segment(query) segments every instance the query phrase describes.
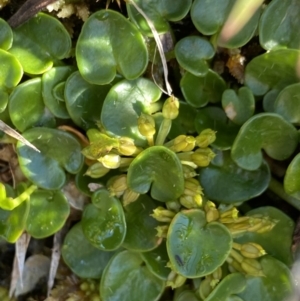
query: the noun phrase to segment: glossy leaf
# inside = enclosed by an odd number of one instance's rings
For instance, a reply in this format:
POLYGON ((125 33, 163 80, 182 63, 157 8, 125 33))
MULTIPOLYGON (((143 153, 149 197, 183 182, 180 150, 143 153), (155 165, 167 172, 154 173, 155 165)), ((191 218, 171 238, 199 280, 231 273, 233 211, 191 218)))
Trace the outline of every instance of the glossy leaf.
MULTIPOLYGON (((156 31, 160 34, 167 32, 169 30, 169 26, 168 21, 176 22, 182 19, 186 16, 189 11, 191 6, 192 0, 180 1, 182 0, 136 0, 135 2, 139 7, 147 16, 150 19, 154 26, 156 31)), ((152 32, 143 16, 135 9, 133 5, 129 2, 127 5, 127 11, 130 18, 139 28, 143 33, 149 36, 152 36, 152 32)))
POLYGON ((268 254, 283 262, 288 266, 292 265, 293 259, 291 248, 292 242, 292 237, 295 225, 294 221, 288 216, 278 209, 273 207, 267 206, 269 207, 263 207, 257 208, 252 210, 247 213, 248 216, 253 216, 257 214, 269 217, 277 222, 275 226, 271 231, 264 233, 247 232, 236 238, 239 243, 254 242, 260 244, 265 250, 268 254))
POLYGON ((30 197, 30 208, 28 217, 26 223, 26 230, 32 237, 37 238, 44 238, 52 235, 61 229, 69 215, 70 211, 70 207, 67 199, 63 193, 59 191, 50 191, 38 190, 33 193, 30 197))
POLYGON ((225 113, 221 108, 215 107, 207 107, 199 111, 195 119, 195 126, 198 133, 208 128, 209 128, 217 132, 216 139, 212 144, 216 149, 225 150, 230 149, 239 130, 239 127, 232 122, 228 119, 225 113))
POLYGON ((157 86, 152 81, 142 78, 132 81, 124 80, 118 83, 111 88, 104 101, 101 116, 101 122, 106 130, 116 136, 123 136, 131 138, 135 140, 135 144, 139 146, 146 146, 146 138, 140 134, 138 130, 137 121, 142 112, 150 114, 152 113, 152 108, 156 106, 155 102, 159 100, 161 96, 161 92, 157 86))
POLYGON ((89 17, 89 18, 84 24, 77 42, 76 51, 76 57, 79 70, 84 79, 90 83, 103 85, 109 83, 115 78, 117 71, 127 79, 131 80, 137 78, 145 71, 148 61, 148 52, 143 37, 136 27, 131 23, 122 15, 116 11, 108 10, 100 10, 89 17))
POLYGON ((276 99, 280 92, 280 91, 276 89, 272 89, 274 90, 271 90, 264 95, 263 102, 263 107, 264 111, 269 112, 274 112, 275 110, 275 103, 276 99))
MULTIPOLYGON (((112 85, 102 85, 102 86, 91 84, 84 80, 78 71, 70 76, 66 82, 65 89, 65 99, 67 110, 75 124, 86 130, 90 128, 95 128, 96 124, 100 117, 103 102, 112 85)), ((117 77, 114 82, 120 79, 117 77)))
POLYGON ((298 134, 296 129, 289 123, 277 114, 267 113, 260 113, 249 119, 241 128, 235 140, 231 150, 232 159, 241 167, 247 170, 256 170, 262 163, 262 155, 261 148, 272 158, 276 160, 284 160, 290 157, 294 151, 298 143, 298 134))
POLYGON ((64 102, 64 98, 65 97, 61 98, 61 92, 59 96, 57 92, 57 85, 64 83, 71 74, 71 73, 75 71, 75 68, 71 66, 63 66, 59 67, 55 67, 44 73, 42 77, 42 87, 43 99, 46 106, 51 112, 55 117, 63 119, 69 119, 70 117, 68 112, 66 108, 66 104, 64 102))
POLYGON ((85 235, 92 245, 104 251, 109 251, 116 250, 123 243, 126 233, 126 226, 125 217, 122 205, 119 199, 111 196, 108 190, 102 188, 94 192, 92 198, 93 203, 86 206, 83 212, 82 220, 82 228, 85 235))
POLYGON ((246 278, 246 288, 242 292, 238 294, 242 299, 244 301, 277 301, 288 300, 290 296, 293 291, 293 286, 290 272, 288 268, 284 264, 270 256, 264 256, 260 261, 262 268, 265 277, 256 277, 250 276, 246 278))
POLYGON ((255 100, 253 95, 250 89, 246 87, 243 87, 238 90, 237 94, 234 90, 230 89, 225 90, 222 96, 222 106, 228 118, 236 124, 241 126, 245 122, 254 114, 255 104, 255 100))
POLYGON ((61 188, 65 184, 66 178, 65 171, 74 174, 79 171, 83 163, 83 158, 81 154, 81 147, 78 141, 70 134, 59 130, 47 128, 33 128, 23 133, 24 138, 35 145, 41 152, 39 153, 20 142, 17 145, 17 150, 20 167, 25 176, 36 185, 42 188, 56 190, 61 188))
POLYGON ((171 263, 175 271, 187 278, 196 278, 208 275, 224 263, 231 249, 232 243, 232 238, 230 233, 225 226, 217 222, 206 223, 205 213, 201 210, 197 209, 192 209, 190 210, 181 210, 173 219, 170 225, 167 236, 167 249, 171 263))
POLYGON ((69 54, 71 47, 71 39, 69 34, 60 21, 49 15, 42 13, 37 14, 37 15, 13 30, 13 44, 9 51, 12 54, 19 60, 25 72, 31 74, 41 74, 50 69, 51 69, 56 60, 66 58, 69 54))
POLYGON ((288 86, 281 91, 277 97, 275 102, 274 105, 274 112, 280 115, 285 118, 285 119, 291 123, 298 125, 300 124, 300 85, 298 82, 297 84, 293 84, 288 86))
POLYGON ((160 224, 152 217, 150 215, 157 206, 154 202, 149 196, 145 195, 141 195, 136 201, 130 204, 125 207, 125 215, 127 227, 127 231, 125 239, 123 245, 125 248, 133 251, 144 252, 150 251, 154 249, 161 243, 161 239, 156 236, 157 232, 155 228, 160 224))
POLYGON ((205 106, 208 102, 215 103, 221 101, 222 94, 226 88, 225 82, 218 74, 211 70, 210 69, 204 77, 198 77, 188 72, 185 73, 180 82, 180 87, 185 99, 192 106, 198 108, 205 106))
POLYGON ((105 252, 100 250, 96 248, 88 241, 83 233, 81 223, 78 223, 74 226, 73 226, 66 236, 62 248, 62 256, 65 262, 72 271, 74 273, 78 276, 82 278, 95 278, 97 279, 101 277, 103 271, 111 257, 116 253, 114 252, 105 252))
POLYGON ((245 83, 252 91, 254 95, 262 95, 266 94, 269 90, 276 89, 280 90, 289 85, 295 83, 299 82, 299 76, 297 73, 297 63, 299 59, 300 54, 300 50, 284 49, 276 50, 257 56, 247 64, 245 72, 245 83))
POLYGON ((0 18, 0 48, 4 50, 8 50, 11 47, 13 39, 13 35, 12 30, 8 23, 4 20, 0 18))
POLYGON ((290 163, 286 171, 286 173, 284 177, 284 189, 286 193, 298 199, 300 199, 300 154, 297 154, 290 163))
POLYGON ((167 148, 162 146, 154 146, 146 149, 137 156, 132 162, 129 167, 127 181, 129 188, 138 193, 144 194, 151 190, 151 198, 164 202, 171 201, 179 197, 184 192, 184 181, 181 162, 175 154, 167 148))
POLYGON ((300 3, 297 1, 289 0, 285 1, 277 0, 273 0, 265 9, 260 21, 259 32, 260 43, 262 47, 268 50, 282 48, 290 48, 299 49, 300 45, 300 39, 298 34, 298 30, 300 25, 299 13, 300 15, 300 3))
POLYGON ((14 89, 9 98, 9 111, 10 117, 13 123, 18 130, 22 132, 32 127, 37 126, 43 126, 54 127, 56 122, 53 115, 46 109, 43 101, 42 90, 42 83, 41 78, 38 77, 27 81, 19 85, 14 89))
POLYGON ((109 301, 154 301, 159 299, 165 288, 165 282, 154 276, 143 263, 142 259, 138 253, 132 252, 126 250, 117 254, 111 259, 106 268, 101 279, 100 288, 100 296, 102 300, 109 301))
POLYGON ((216 152, 217 155, 208 167, 201 169, 199 173, 199 180, 204 190, 204 194, 208 199, 222 203, 231 204, 246 201, 259 195, 267 189, 270 181, 270 172, 268 164, 264 161, 258 169, 253 171, 245 170, 238 166, 230 157, 230 152, 216 152))
POLYGON ((181 66, 183 68, 189 72, 196 76, 205 76, 209 70, 209 67, 206 60, 210 59, 214 56, 215 52, 214 48, 213 48, 212 44, 205 39, 197 36, 189 36, 182 39, 176 44, 175 49, 175 55, 178 62, 181 66))

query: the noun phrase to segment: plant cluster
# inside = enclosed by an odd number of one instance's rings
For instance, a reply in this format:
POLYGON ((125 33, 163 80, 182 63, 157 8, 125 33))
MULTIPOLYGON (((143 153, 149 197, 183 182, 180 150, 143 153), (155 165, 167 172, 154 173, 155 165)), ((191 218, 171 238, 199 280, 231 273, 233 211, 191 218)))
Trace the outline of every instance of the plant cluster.
MULTIPOLYGON (((3 133, 1 141, 14 144, 23 180, 16 180, 13 186, 0 182, 0 237, 10 243, 15 243, 25 231, 34 238, 40 239, 54 235, 65 225, 73 210, 82 210, 80 217, 67 233, 62 246, 62 258, 73 273, 84 279, 76 293, 69 294, 67 300, 113 300, 168 300, 282 301, 293 292, 290 268, 293 261, 291 250, 294 221, 280 210, 270 206, 253 209, 246 202, 261 194, 269 187, 299 209, 300 189, 300 156, 296 154, 299 140, 298 127, 300 123, 299 44, 300 2, 292 0, 273 0, 265 6, 262 1, 209 0, 131 0, 126 3, 128 18, 116 10, 105 9, 94 12, 83 24, 78 39, 73 39, 58 18, 42 12, 13 30, 4 19, 0 19, 0 118, 20 132, 38 151, 20 141, 16 142, 3 133), (162 89, 166 62, 173 73, 172 86, 176 95, 170 93, 169 83, 165 81, 167 93, 162 89), (273 178, 278 176, 272 167, 284 159, 288 165, 281 183, 273 178), (256 44, 257 36, 264 53, 249 59, 243 51, 256 44), (192 32, 180 36, 175 29, 183 27, 187 19, 193 24, 192 32), (160 35, 166 58, 158 59, 156 34, 160 35), (88 202, 80 202, 81 198, 71 199, 70 194, 76 190, 79 196, 86 195, 88 202), (225 62, 232 76, 226 78, 225 62), (170 294, 169 286, 176 292, 170 294)), ((62 281, 51 293, 60 301, 59 293, 68 283, 62 281)))

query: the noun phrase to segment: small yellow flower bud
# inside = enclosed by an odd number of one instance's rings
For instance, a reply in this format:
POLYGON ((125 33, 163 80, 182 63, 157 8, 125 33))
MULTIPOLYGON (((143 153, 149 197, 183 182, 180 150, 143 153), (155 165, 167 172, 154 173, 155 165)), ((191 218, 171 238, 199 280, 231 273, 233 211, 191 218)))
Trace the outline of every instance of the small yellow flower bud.
POLYGON ((138 127, 140 134, 146 137, 152 137, 155 133, 156 131, 155 126, 155 122, 153 116, 147 114, 141 113, 141 115, 138 119, 138 127))
POLYGON ((123 203, 124 207, 136 201, 140 195, 140 194, 135 192, 129 188, 127 188, 124 193, 123 196, 123 203))
POLYGON ((223 268, 219 267, 211 274, 213 279, 216 279, 221 280, 222 278, 222 269, 223 268))
POLYGON ((102 177, 110 171, 111 170, 103 166, 103 164, 99 162, 98 162, 96 163, 95 163, 88 168, 85 174, 86 175, 92 178, 98 178, 102 177))
POLYGON ((118 154, 110 153, 106 155, 99 158, 98 161, 102 163, 104 167, 111 169, 117 169, 120 165, 121 161, 121 157, 118 154))
POLYGON ((239 272, 244 273, 244 270, 242 268, 240 263, 236 260, 230 257, 229 257, 225 260, 228 262, 229 270, 232 272, 239 272))
POLYGON ((177 288, 183 285, 185 282, 187 278, 184 278, 186 277, 180 275, 173 271, 172 270, 168 276, 167 283, 166 281, 166 286, 171 286, 173 290, 174 289, 177 288))
POLYGON ((181 205, 188 209, 197 208, 202 207, 202 196, 200 194, 192 196, 186 195, 183 194, 180 198, 179 200, 181 205))
POLYGON ((250 243, 246 243, 242 245, 241 246, 240 251, 243 256, 249 258, 257 258, 262 256, 266 254, 266 252, 260 245, 255 243, 249 242, 250 243))
POLYGON ((199 288, 199 293, 202 299, 205 300, 211 292, 212 292, 213 288, 211 285, 211 279, 208 277, 205 278, 205 279, 201 281, 199 288))
POLYGON ((179 211, 181 207, 181 205, 178 200, 173 200, 175 201, 170 201, 166 202, 166 206, 168 210, 176 212, 180 212, 179 211))
POLYGON ((123 174, 122 175, 111 177, 113 178, 110 178, 107 184, 109 190, 112 196, 114 196, 118 197, 122 196, 125 191, 128 187, 127 186, 127 175, 123 174))
POLYGON ((235 208, 237 207, 233 207, 221 213, 220 214, 220 219, 229 217, 235 219, 239 218, 238 217, 238 213, 239 211, 235 208))
POLYGON ((170 223, 175 215, 176 214, 172 211, 168 210, 163 207, 160 207, 160 206, 153 210, 154 213, 149 215, 151 216, 157 220, 157 221, 161 222, 165 222, 170 223))
POLYGON ((261 264, 256 259, 246 258, 241 262, 241 266, 244 272, 249 275, 254 276, 259 276, 257 277, 264 276, 265 276, 262 270, 261 264))
POLYGON ((216 138, 216 132, 210 129, 204 129, 196 138, 196 145, 201 148, 207 148, 210 144, 214 142, 216 138))
POLYGON ((211 222, 218 220, 219 216, 219 211, 215 208, 210 208, 206 213, 206 219, 208 223, 211 222))
POLYGON ((208 166, 211 161, 215 156, 215 153, 209 148, 200 148, 196 150, 191 156, 192 161, 198 166, 200 167, 204 167, 208 166))
POLYGON ((173 120, 176 119, 179 113, 179 102, 177 98, 173 96, 167 98, 164 104, 162 109, 162 113, 164 118, 173 120))
POLYGON ((195 171, 195 169, 190 166, 186 165, 182 165, 183 173, 185 179, 193 178, 198 175, 195 171))
POLYGON ((130 138, 126 137, 121 137, 119 140, 119 145, 118 152, 123 155, 128 156, 130 156, 136 153, 137 149, 137 148, 134 143, 134 140, 130 138))
POLYGON ((157 231, 157 232, 156 236, 162 238, 166 238, 167 236, 169 225, 161 225, 163 226, 158 226, 155 228, 157 231))
POLYGON ((184 194, 186 195, 193 196, 197 194, 203 194, 202 190, 203 190, 201 186, 200 185, 199 181, 193 178, 188 178, 190 179, 186 179, 184 183, 184 194))

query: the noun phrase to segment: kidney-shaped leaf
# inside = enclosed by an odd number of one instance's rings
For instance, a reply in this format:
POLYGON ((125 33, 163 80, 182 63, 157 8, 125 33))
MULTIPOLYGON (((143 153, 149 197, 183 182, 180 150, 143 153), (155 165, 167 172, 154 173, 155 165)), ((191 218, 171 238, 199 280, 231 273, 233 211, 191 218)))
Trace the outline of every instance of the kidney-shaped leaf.
POLYGON ((299 49, 300 45, 300 38, 298 32, 300 24, 300 20, 299 16, 300 12, 300 4, 298 1, 290 0, 280 1, 282 0, 273 0, 267 7, 264 11, 260 21, 259 31, 259 35, 260 41, 261 46, 268 50, 279 48, 290 48, 299 49))
POLYGON ((37 14, 37 15, 13 30, 13 44, 9 51, 11 53, 19 60, 25 72, 32 74, 39 74, 43 73, 51 68, 56 60, 66 58, 69 54, 71 47, 71 39, 69 34, 60 21, 49 15, 42 13, 37 14))
POLYGON ((144 194, 148 192, 151 187, 151 196, 155 199, 164 202, 170 201, 176 199, 183 193, 184 187, 184 181, 181 162, 175 154, 175 153, 162 146, 154 146, 148 148, 139 154, 132 162, 128 170, 128 179, 127 177, 128 186, 137 193, 144 194))
POLYGON ((109 301, 157 301, 165 289, 165 282, 162 280, 154 276, 143 263, 142 259, 138 253, 132 252, 126 250, 117 254, 111 259, 103 273, 100 285, 100 295, 102 300, 109 301))
POLYGON ((299 82, 299 74, 297 70, 298 63, 300 55, 300 51, 292 49, 282 49, 269 52, 256 57, 251 61, 247 65, 245 72, 245 83, 252 91, 254 95, 262 95, 266 94, 269 90, 274 89, 280 90, 285 87, 291 84, 299 82))
POLYGON ((6 21, 0 18, 0 48, 4 50, 8 50, 11 47, 13 39, 13 35, 11 27, 10 27, 6 21))
POLYGON ((148 61, 148 52, 143 37, 136 27, 131 23, 122 15, 116 11, 108 10, 100 10, 89 17, 89 18, 84 24, 76 46, 76 57, 79 70, 84 79, 91 83, 104 85, 111 82, 115 77, 117 71, 123 75, 126 79, 134 79, 138 77, 145 71, 148 61))
POLYGON ((262 154, 261 149, 264 149, 267 154, 272 158, 276 160, 284 160, 290 157, 294 151, 298 143, 298 134, 296 129, 279 115, 271 113, 260 113, 249 119, 241 128, 235 140, 231 150, 232 159, 241 167, 247 170, 256 170, 262 163, 262 154))
POLYGON ((204 191, 205 195, 208 199, 222 203, 232 204, 248 200, 259 195, 267 189, 270 181, 270 171, 267 163, 265 162, 256 170, 253 171, 245 170, 238 166, 230 157, 230 152, 218 152, 216 158, 218 162, 214 164, 214 159, 209 166, 200 170, 199 175, 199 179, 204 191))
MULTIPOLYGON (((184 18, 187 14, 191 6, 192 0, 187 0, 183 1, 179 0, 135 0, 134 2, 138 5, 141 10, 146 14, 153 24, 157 32, 160 34, 167 32, 169 30, 169 26, 168 21, 178 21, 184 18)), ((137 25, 143 33, 147 35, 152 36, 152 32, 143 16, 137 11, 133 5, 129 2, 127 5, 127 9, 129 16, 137 25)))
POLYGON ((153 106, 156 107, 155 102, 161 98, 161 90, 150 80, 144 78, 140 78, 132 81, 124 80, 118 83, 111 88, 104 101, 101 116, 101 122, 106 130, 116 136, 122 136, 129 137, 135 140, 135 144, 139 146, 146 146, 146 138, 139 133, 137 120, 143 111, 143 113, 151 114, 153 106))
POLYGON ((78 141, 70 134, 59 130, 47 128, 34 128, 24 132, 23 137, 36 146, 41 152, 39 153, 20 142, 17 145, 17 150, 20 167, 25 176, 36 185, 42 188, 56 190, 61 188, 65 184, 66 178, 65 170, 70 173, 74 174, 79 171, 83 163, 83 157, 81 153, 81 147, 78 141))
POLYGON ((120 200, 111 196, 108 190, 104 189, 99 189, 93 193, 92 200, 93 204, 90 204, 85 207, 82 218, 82 226, 84 234, 91 244, 100 249, 106 251, 116 250, 122 244, 126 234, 126 225, 124 212, 120 200))
POLYGON ((171 263, 175 270, 182 275, 188 278, 197 278, 207 275, 211 273, 224 263, 232 247, 232 238, 230 233, 226 227, 220 223, 216 222, 207 223, 206 220, 205 214, 202 210, 196 209, 182 211, 176 214, 170 225, 167 236, 167 249, 171 263))

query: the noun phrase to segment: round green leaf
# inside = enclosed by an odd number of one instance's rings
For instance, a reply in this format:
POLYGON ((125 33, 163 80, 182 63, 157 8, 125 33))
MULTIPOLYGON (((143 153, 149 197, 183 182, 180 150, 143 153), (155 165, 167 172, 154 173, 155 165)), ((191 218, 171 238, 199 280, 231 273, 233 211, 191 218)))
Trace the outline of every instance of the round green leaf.
POLYGON ((42 13, 37 14, 37 15, 13 30, 13 44, 9 51, 12 54, 19 60, 25 72, 32 74, 41 74, 50 69, 53 65, 55 61, 68 57, 71 47, 71 39, 69 34, 63 25, 55 18, 49 15, 42 13))
POLYGON ((167 251, 165 242, 162 242, 158 247, 153 250, 149 252, 145 252, 141 253, 140 254, 142 258, 145 262, 149 270, 150 271, 157 277, 162 280, 166 281, 171 270, 170 268, 166 266, 169 259, 167 251))
POLYGON ((235 140, 231 150, 232 159, 242 168, 249 170, 256 170, 262 163, 262 154, 261 149, 264 149, 267 154, 272 158, 276 160, 284 160, 290 157, 294 151, 298 143, 298 134, 296 129, 279 115, 271 113, 260 113, 249 119, 241 128, 235 140))
MULTIPOLYGON (((147 16, 150 19, 154 26, 156 31, 160 34, 167 32, 169 30, 169 26, 168 21, 178 21, 182 19, 186 16, 189 11, 191 6, 192 0, 187 0, 183 1, 179 0, 136 0, 135 2, 139 7, 147 16)), ((130 18, 139 28, 143 33, 149 36, 153 35, 151 30, 149 27, 147 22, 143 16, 137 11, 133 5, 129 2, 127 5, 127 11, 130 18)))
POLYGON ((122 136, 129 137, 135 140, 135 144, 138 146, 146 146, 146 138, 140 134, 138 130, 137 120, 141 113, 146 113, 151 114, 153 107, 156 107, 155 102, 161 98, 161 91, 151 80, 140 78, 133 81, 124 80, 118 83, 111 88, 104 101, 101 116, 101 122, 105 129, 107 131, 116 136, 122 136))
POLYGON ((300 15, 300 4, 298 1, 290 0, 283 1, 279 0, 274 0, 269 3, 262 16, 260 22, 259 30, 259 34, 260 42, 261 46, 268 50, 280 48, 290 48, 299 49, 300 45, 300 38, 298 32, 300 24, 299 13, 300 15))
POLYGON ((260 261, 264 275, 264 277, 258 277, 248 276, 246 279, 246 288, 242 292, 238 294, 242 299, 244 301, 275 301, 290 300, 289 298, 293 291, 293 283, 292 279, 291 274, 287 266, 282 263, 274 258, 270 256, 264 256, 260 261))
POLYGON ((66 82, 65 89, 65 100, 67 109, 74 123, 86 130, 90 128, 95 128, 96 121, 99 121, 100 116, 103 102, 112 85, 102 85, 102 86, 91 84, 84 80, 78 71, 70 76, 66 82))
POLYGON ((253 95, 250 89, 246 87, 243 87, 238 90, 237 94, 234 90, 230 89, 225 90, 222 96, 222 106, 228 118, 236 124, 241 126, 245 122, 254 114, 255 104, 255 100, 253 95))
POLYGON ((42 83, 41 78, 38 77, 27 81, 19 85, 14 89, 9 98, 9 103, 8 107, 11 120, 17 129, 22 132, 32 127, 37 126, 43 126, 54 127, 56 122, 53 115, 46 109, 43 101, 42 90, 42 83))
POLYGON ((59 191, 47 191, 39 190, 30 195, 30 208, 28 217, 26 223, 26 230, 29 234, 35 238, 42 238, 47 237, 55 233, 61 229, 69 215, 70 211, 70 207, 68 201, 63 193, 59 191))
POLYGON ((62 188, 66 180, 65 170, 70 173, 74 174, 79 171, 83 163, 83 157, 81 154, 81 147, 78 141, 69 133, 59 130, 47 128, 33 128, 23 133, 23 137, 36 146, 41 151, 39 153, 20 142, 17 143, 17 150, 20 167, 25 176, 36 185, 42 188, 56 190, 62 188))
POLYGON ((285 118, 285 119, 291 123, 299 125, 300 123, 300 85, 298 82, 297 84, 293 84, 288 86, 281 91, 277 97, 275 102, 274 105, 274 112, 280 115, 285 118))
POLYGON ((116 253, 114 252, 105 252, 100 250, 96 248, 88 241, 83 233, 81 223, 77 223, 68 233, 65 238, 62 248, 62 256, 65 262, 73 272, 77 275, 82 278, 95 278, 97 279, 101 277, 103 271, 111 257, 116 253))
POLYGON ((293 258, 291 250, 292 240, 293 233, 295 225, 294 221, 288 216, 281 211, 276 208, 268 206, 269 207, 262 207, 252 210, 247 213, 247 217, 248 216, 260 215, 269 217, 278 222, 271 231, 263 233, 249 232, 244 233, 240 236, 234 239, 239 243, 254 242, 260 244, 266 251, 270 255, 281 261, 289 266, 293 263, 293 258))
POLYGON ((218 152, 216 157, 207 168, 202 168, 199 172, 199 181, 204 189, 204 193, 207 198, 213 201, 216 201, 220 203, 232 204, 240 202, 246 201, 259 195, 267 189, 270 181, 270 171, 267 163, 263 161, 262 165, 256 170, 251 171, 242 169, 230 158, 230 152, 218 152))
POLYGON ((42 79, 42 87, 43 99, 46 106, 51 112, 55 117, 63 119, 69 119, 70 117, 66 108, 66 104, 64 102, 64 96, 62 100, 60 96, 64 93, 57 94, 57 84, 64 83, 74 70, 75 72, 75 68, 71 66, 62 66, 60 67, 56 67, 51 69, 43 74, 42 79))
POLYGON ((213 47, 210 42, 203 38, 196 36, 189 36, 182 39, 176 44, 175 49, 175 55, 178 62, 181 66, 183 68, 189 72, 196 76, 205 76, 209 69, 208 65, 206 60, 210 59, 214 56, 215 52, 213 47))
POLYGON ((127 227, 127 231, 123 246, 128 249, 134 251, 141 252, 145 252, 150 251, 154 249, 161 243, 161 239, 156 236, 157 234, 156 228, 159 224, 156 219, 155 219, 149 215, 153 213, 153 211, 157 206, 154 202, 149 196, 145 195, 141 195, 136 201, 130 204, 125 207, 125 215, 127 227))
POLYGON ((280 91, 276 89, 272 89, 274 90, 271 90, 264 95, 263 102, 263 107, 264 111, 269 112, 274 112, 275 110, 275 102, 277 98, 278 94, 279 96, 280 91))
POLYGON ((209 69, 207 73, 204 77, 198 77, 188 72, 185 73, 180 82, 181 90, 187 102, 194 107, 199 108, 205 106, 209 102, 215 103, 221 101, 222 94, 226 88, 225 81, 215 72, 209 69))
POLYGON ((283 49, 279 50, 275 50, 256 57, 251 61, 247 64, 245 72, 245 83, 252 91, 254 95, 262 95, 266 94, 269 90, 274 89, 280 90, 285 87, 291 84, 299 82, 299 78, 296 67, 298 63, 300 52, 299 50, 287 49, 283 49))
POLYGON ((110 261, 104 271, 101 279, 100 288, 100 295, 102 300, 109 301, 157 301, 165 289, 165 282, 162 280, 154 276, 143 263, 142 259, 138 253, 132 252, 126 250, 115 255, 110 261))
POLYGON ((123 75, 127 79, 134 79, 140 76, 146 69, 148 61, 148 52, 143 37, 136 27, 131 23, 122 15, 116 11, 108 10, 100 10, 89 17, 89 18, 84 24, 77 42, 76 51, 76 57, 79 70, 84 79, 91 83, 103 85, 109 83, 115 78, 117 71, 123 75))
POLYGON ((196 278, 208 275, 224 263, 232 247, 232 238, 230 233, 226 227, 220 223, 216 222, 207 223, 206 220, 205 214, 202 210, 196 209, 192 209, 190 210, 183 210, 175 215, 170 225, 167 236, 167 249, 171 263, 175 271, 187 278, 196 278))
POLYGON ((297 154, 290 163, 287 169, 284 179, 284 189, 286 193, 298 199, 300 199, 300 154, 297 154))
POLYGON ((184 192, 184 181, 181 163, 176 154, 165 147, 161 146, 154 146, 146 149, 135 158, 130 165, 128 171, 127 181, 129 188, 138 193, 143 194, 147 193, 151 189, 151 198, 164 202, 171 201, 179 197, 184 192))
POLYGON ((126 225, 124 211, 119 199, 111 196, 108 190, 104 189, 99 189, 93 193, 92 200, 93 204, 90 204, 85 207, 82 218, 82 228, 85 235, 92 245, 102 250, 107 251, 117 250, 123 242, 126 234, 126 225))
POLYGON ((228 119, 225 113, 221 108, 215 107, 207 107, 199 111, 195 119, 195 126, 198 133, 208 128, 209 128, 217 132, 216 139, 212 145, 216 148, 221 150, 225 150, 230 149, 237 134, 240 128, 228 119))
POLYGON ((8 50, 11 47, 13 39, 13 35, 12 30, 8 23, 4 20, 0 18, 0 48, 4 50, 8 50))

